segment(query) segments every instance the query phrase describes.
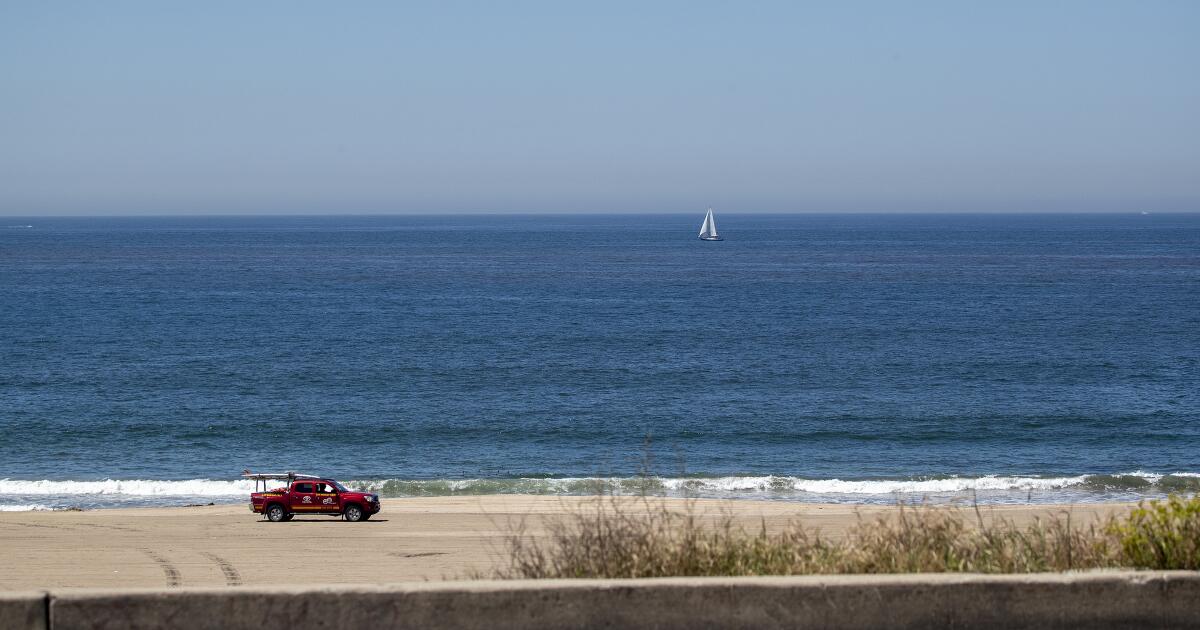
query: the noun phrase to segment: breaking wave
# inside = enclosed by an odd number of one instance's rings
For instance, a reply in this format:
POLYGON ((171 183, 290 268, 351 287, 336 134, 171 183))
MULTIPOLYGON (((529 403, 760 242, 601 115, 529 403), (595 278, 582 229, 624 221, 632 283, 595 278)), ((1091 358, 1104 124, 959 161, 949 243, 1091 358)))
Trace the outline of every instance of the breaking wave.
POLYGON ((43 496, 84 495, 117 495, 151 497, 181 496, 186 497, 211 497, 242 496, 254 490, 254 482, 246 480, 229 481, 200 479, 177 481, 151 480, 110 480, 94 481, 22 480, 2 479, 0 483, 0 495, 43 496))
POLYGON ((53 507, 47 505, 37 504, 0 504, 0 512, 42 511, 46 511, 54 509, 53 507))
MULTIPOLYGON (((1137 471, 1128 473, 1066 476, 1014 476, 942 477, 860 480, 812 479, 790 476, 656 477, 545 477, 454 479, 384 479, 342 480, 347 486, 373 491, 390 498, 505 494, 570 495, 643 493, 716 498, 750 498, 820 502, 880 503, 894 501, 897 496, 951 498, 969 493, 983 502, 1038 501, 1042 502, 1128 500, 1177 492, 1200 492, 1200 473, 1180 472, 1165 474, 1137 471)), ((235 503, 245 500, 255 483, 247 480, 26 480, 0 479, 0 512, 39 509, 118 507, 146 505, 178 505, 197 502, 235 503)))
POLYGON ((431 480, 380 480, 355 482, 385 496, 395 497, 488 494, 567 494, 624 493, 648 491, 676 495, 782 498, 807 495, 851 495, 874 496, 902 494, 938 494, 974 491, 1038 491, 1071 490, 1100 492, 1113 491, 1158 491, 1165 492, 1200 491, 1200 473, 1155 474, 1138 471, 1119 475, 1086 475, 1055 477, 997 476, 877 480, 808 479, 789 476, 744 476, 665 478, 655 477, 610 477, 431 480))

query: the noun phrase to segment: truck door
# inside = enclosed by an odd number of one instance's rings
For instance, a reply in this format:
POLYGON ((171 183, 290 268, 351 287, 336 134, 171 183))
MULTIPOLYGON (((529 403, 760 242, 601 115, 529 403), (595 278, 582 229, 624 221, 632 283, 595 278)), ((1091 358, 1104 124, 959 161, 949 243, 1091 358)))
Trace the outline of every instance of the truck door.
POLYGON ((319 511, 320 508, 315 498, 314 487, 314 483, 310 481, 298 481, 293 483, 291 490, 288 496, 289 508, 295 513, 311 513, 319 511))
POLYGON ((330 484, 323 482, 317 482, 315 485, 315 491, 314 500, 321 508, 320 512, 340 513, 341 509, 339 498, 335 488, 330 484))

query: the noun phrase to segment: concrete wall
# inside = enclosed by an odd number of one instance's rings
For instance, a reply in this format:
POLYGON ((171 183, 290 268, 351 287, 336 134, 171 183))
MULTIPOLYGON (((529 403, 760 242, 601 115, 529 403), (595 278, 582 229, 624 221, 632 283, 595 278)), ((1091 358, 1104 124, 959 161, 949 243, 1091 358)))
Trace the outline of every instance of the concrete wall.
POLYGON ((6 593, 0 592, 0 630, 45 630, 47 615, 47 594, 43 592, 16 592, 6 593))
POLYGON ((49 594, 49 617, 51 630, 169 628, 221 629, 308 628, 430 628, 500 629, 509 628, 917 628, 940 627, 1011 628, 1200 628, 1200 572, 1115 572, 1068 575, 998 576, 959 575, 821 576, 786 578, 692 578, 649 580, 465 582, 351 587, 189 589, 126 591, 62 591, 49 594))

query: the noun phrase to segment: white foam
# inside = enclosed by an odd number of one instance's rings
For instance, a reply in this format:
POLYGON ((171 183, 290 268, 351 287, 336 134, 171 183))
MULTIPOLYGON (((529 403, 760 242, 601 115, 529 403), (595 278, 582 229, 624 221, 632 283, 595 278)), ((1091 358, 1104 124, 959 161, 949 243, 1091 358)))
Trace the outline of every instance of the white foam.
MULTIPOLYGON (((1111 476, 1117 476, 1140 477, 1152 483, 1156 483, 1166 475, 1139 470, 1131 472, 1114 475, 1111 476)), ((1177 476, 1188 476, 1188 473, 1178 473, 1177 476)))
POLYGON ((735 492, 803 492, 819 494, 862 494, 881 495, 897 493, 926 493, 959 492, 971 490, 1043 490, 1058 489, 1081 484, 1089 476, 1081 476, 1045 478, 988 476, 973 478, 954 478, 919 480, 869 480, 859 481, 835 479, 812 480, 792 477, 728 477, 709 479, 678 479, 664 480, 664 485, 670 489, 684 489, 735 492))
POLYGON ((199 479, 175 481, 155 480, 119 480, 85 481, 29 480, 2 479, 0 483, 0 495, 45 496, 74 495, 117 495, 147 497, 168 496, 222 497, 246 495, 254 490, 254 482, 250 480, 217 480, 199 479))
POLYGON ((54 509, 49 506, 38 504, 15 504, 13 505, 0 505, 0 512, 10 512, 33 511, 46 511, 54 509))
MULTIPOLYGON (((808 479, 789 476, 741 476, 678 478, 652 478, 645 480, 647 489, 661 488, 669 493, 700 493, 718 495, 772 494, 871 495, 956 493, 970 491, 1039 491, 1066 489, 1085 484, 1092 475, 1047 477, 985 475, 977 477, 953 477, 933 479, 883 480, 808 479)), ((161 497, 240 498, 255 490, 252 480, 107 480, 97 481, 1 479, 0 496, 12 496, 14 501, 34 500, 38 497, 92 496, 103 501, 161 497)), ((626 477, 571 477, 567 478, 474 479, 389 479, 346 481, 347 486, 382 490, 389 484, 401 484, 400 493, 432 494, 455 493, 481 494, 502 493, 564 494, 587 493, 600 488, 621 492, 636 492, 642 487, 642 479, 626 477)), ((1140 471, 1110 475, 1111 477, 1139 477, 1155 484, 1167 475, 1140 471)), ((1175 472, 1174 477, 1200 477, 1200 472, 1175 472)))
MULTIPOLYGON (((873 480, 809 479, 786 476, 734 476, 710 478, 651 478, 646 480, 650 488, 658 486, 670 492, 696 492, 721 494, 772 493, 795 493, 869 495, 888 495, 898 493, 949 493, 969 491, 1050 490, 1066 488, 1085 483, 1089 475, 1058 477, 989 476, 978 477, 954 477, 938 479, 896 480, 873 480)), ((640 479, 625 477, 570 477, 566 478, 527 478, 503 480, 470 479, 450 480, 390 480, 421 488, 462 492, 470 492, 484 486, 503 488, 503 492, 567 493, 587 488, 638 489, 640 479)), ((378 490, 387 484, 388 480, 349 482, 353 485, 365 485, 378 490)), ((1164 475, 1140 472, 1128 475, 1143 477, 1155 482, 1164 475)))

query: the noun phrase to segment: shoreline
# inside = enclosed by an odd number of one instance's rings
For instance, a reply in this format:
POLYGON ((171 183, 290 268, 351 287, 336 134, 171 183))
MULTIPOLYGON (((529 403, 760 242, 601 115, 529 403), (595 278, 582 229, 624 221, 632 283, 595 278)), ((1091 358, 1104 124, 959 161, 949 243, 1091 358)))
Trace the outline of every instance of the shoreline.
MULTIPOLYGON (((249 511, 245 503, 178 507, 139 507, 70 511, 0 512, 0 591, 52 588, 133 588, 315 584, 370 584, 467 578, 487 574, 505 561, 504 537, 523 523, 527 536, 543 535, 547 521, 587 506, 598 497, 522 495, 477 495, 383 500, 383 511, 367 523, 348 523, 327 515, 298 518, 288 523, 268 523, 249 511)), ((713 519, 729 516, 742 527, 777 529, 797 521, 835 539, 858 522, 898 513, 898 507, 856 504, 819 504, 776 501, 691 499, 698 513, 713 519)), ((1133 502, 978 506, 983 519, 1004 518, 1023 523, 1066 511, 1083 522, 1132 508, 1133 502)), ((689 500, 649 497, 684 510, 689 500)))
MULTIPOLYGON (((899 502, 944 505, 1027 505, 1096 504, 1161 499, 1173 493, 1200 492, 1200 473, 1179 471, 1161 473, 1138 470, 1133 472, 1010 476, 991 474, 968 476, 939 476, 904 478, 806 478, 782 475, 737 475, 719 476, 427 478, 345 478, 345 485, 377 493, 385 499, 466 498, 477 496, 511 496, 584 497, 602 495, 639 496, 643 494, 673 498, 777 502, 812 505, 833 504, 889 506, 899 502)), ((189 479, 16 479, 0 477, 0 512, 37 510, 110 509, 216 504, 239 505, 253 489, 253 483, 245 480, 193 478, 189 479)))

